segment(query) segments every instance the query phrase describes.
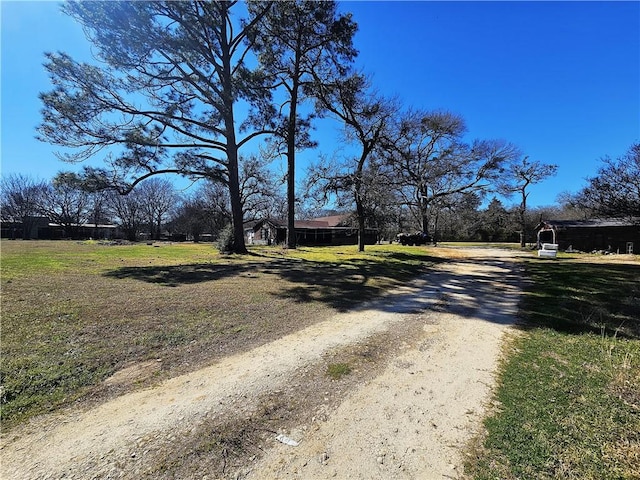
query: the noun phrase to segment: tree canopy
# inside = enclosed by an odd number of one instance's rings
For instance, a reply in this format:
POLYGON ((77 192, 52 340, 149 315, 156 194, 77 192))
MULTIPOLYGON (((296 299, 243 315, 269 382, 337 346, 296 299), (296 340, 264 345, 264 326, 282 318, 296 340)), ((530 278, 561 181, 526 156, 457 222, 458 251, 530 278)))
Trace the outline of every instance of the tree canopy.
POLYGON ((145 178, 162 173, 174 173, 196 178, 202 177, 224 183, 229 189, 234 228, 234 251, 245 252, 239 182, 239 149, 255 137, 273 131, 271 95, 259 70, 248 66, 247 58, 250 52, 249 34, 272 5, 264 2, 260 11, 255 11, 251 21, 241 23, 232 13, 238 2, 170 1, 138 2, 67 2, 62 10, 80 22, 95 49, 96 65, 76 62, 65 53, 48 53, 46 65, 55 89, 40 96, 44 104, 42 125, 38 128, 41 139, 72 150, 60 154, 66 161, 81 161, 102 153, 105 167, 84 169, 87 182, 95 188, 114 188, 126 193, 145 178), (243 118, 240 114, 239 102, 249 112, 243 118))
POLYGON ((520 241, 521 247, 525 247, 526 243, 526 236, 528 224, 526 215, 527 207, 527 202, 531 186, 547 178, 556 174, 558 166, 554 164, 546 164, 542 162, 530 160, 528 156, 523 156, 517 153, 508 165, 506 173, 500 180, 498 189, 503 195, 510 196, 514 194, 519 195, 520 200, 519 211, 520 233, 520 241))
POLYGON ((488 189, 503 171, 502 167, 513 155, 515 147, 507 142, 494 140, 476 140, 469 144, 462 139, 467 127, 462 116, 446 111, 410 110, 399 117, 387 137, 386 146, 388 163, 395 175, 397 189, 422 225, 422 230, 428 234, 430 215, 445 207, 448 200, 457 194, 488 189))
POLYGON ((588 178, 588 184, 578 195, 583 205, 587 205, 594 213, 607 217, 623 217, 640 219, 640 142, 631 145, 625 154, 615 159, 608 157, 601 158, 601 164, 595 176, 588 178))
MULTIPOLYGON (((243 224, 248 219, 282 210, 274 176, 267 170, 274 153, 286 157, 288 246, 295 247, 296 153, 314 144, 310 131, 315 116, 330 116, 344 126, 345 138, 358 151, 326 175, 326 187, 350 193, 361 234, 367 219, 395 218, 399 227, 405 224, 407 206, 427 233, 431 221, 461 205, 475 202, 503 175, 517 175, 517 171, 508 169, 516 148, 507 142, 491 140, 465 141, 466 127, 462 116, 443 110, 401 109, 401 104, 378 95, 369 77, 353 68, 357 52, 353 42, 357 26, 350 14, 340 13, 336 1, 291 0, 282 2, 185 0, 171 1, 66 2, 62 9, 82 25, 94 51, 94 62, 82 63, 61 52, 46 53, 46 66, 53 89, 40 95, 44 106, 38 138, 60 147, 59 158, 72 163, 92 159, 92 166, 85 166, 80 177, 85 191, 111 190, 124 194, 144 189, 146 179, 163 174, 176 174, 196 180, 203 178, 229 207, 216 209, 223 220, 228 216, 234 230, 230 248, 237 253, 246 253, 243 224), (382 202, 393 214, 380 213, 382 202), (278 197, 277 208, 269 200, 278 197)), ((126 218, 133 204, 109 197, 109 203, 126 218)), ((157 237, 163 213, 153 215, 157 237)))
MULTIPOLYGON (((294 226, 296 197, 295 192, 296 150, 315 146, 308 132, 315 112, 302 113, 302 104, 314 91, 308 87, 316 82, 329 83, 334 82, 346 73, 357 53, 352 43, 357 26, 352 20, 350 14, 338 14, 336 1, 293 0, 285 2, 274 2, 262 21, 256 23, 256 29, 252 30, 251 40, 258 55, 258 59, 269 82, 276 91, 278 133, 273 137, 278 153, 283 153, 287 159, 287 195, 288 213, 287 244, 291 249, 297 245, 294 226)), ((263 8, 263 1, 253 1, 248 4, 250 12, 254 18, 263 8)))

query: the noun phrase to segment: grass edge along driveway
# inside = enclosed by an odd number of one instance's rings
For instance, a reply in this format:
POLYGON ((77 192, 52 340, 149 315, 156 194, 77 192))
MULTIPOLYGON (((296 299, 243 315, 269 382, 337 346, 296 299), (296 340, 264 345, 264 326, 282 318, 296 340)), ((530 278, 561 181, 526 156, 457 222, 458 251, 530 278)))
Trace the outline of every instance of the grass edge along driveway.
POLYGON ((525 322, 524 332, 514 335, 506 344, 491 413, 484 422, 484 431, 472 444, 467 453, 466 476, 477 480, 542 479, 640 479, 640 263, 636 257, 562 256, 556 261, 529 259, 525 261, 527 274, 531 282, 520 310, 525 322))

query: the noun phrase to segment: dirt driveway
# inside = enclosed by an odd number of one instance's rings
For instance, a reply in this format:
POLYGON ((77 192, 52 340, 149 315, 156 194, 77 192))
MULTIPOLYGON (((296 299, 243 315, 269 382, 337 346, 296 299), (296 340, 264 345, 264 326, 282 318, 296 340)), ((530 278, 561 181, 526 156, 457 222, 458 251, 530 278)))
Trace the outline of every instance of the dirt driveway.
POLYGON ((204 369, 166 381, 156 387, 128 394, 86 411, 75 410, 38 419, 1 439, 2 479, 87 478, 237 478, 260 479, 293 478, 429 479, 456 478, 461 474, 460 449, 478 427, 490 394, 502 337, 516 319, 521 283, 520 268, 511 251, 492 249, 458 249, 456 261, 441 264, 424 277, 369 304, 319 323, 243 354, 232 356, 204 369), (347 375, 331 380, 325 372, 330 364, 348 365, 347 375), (238 435, 227 435, 232 428, 238 435))

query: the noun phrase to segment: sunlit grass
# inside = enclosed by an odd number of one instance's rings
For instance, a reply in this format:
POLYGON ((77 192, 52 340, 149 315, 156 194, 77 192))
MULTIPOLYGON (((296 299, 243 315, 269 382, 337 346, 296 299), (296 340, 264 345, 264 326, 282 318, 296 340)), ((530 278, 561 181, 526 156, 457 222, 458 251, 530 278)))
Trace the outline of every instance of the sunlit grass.
POLYGON ((486 437, 471 450, 467 470, 474 479, 640 479, 640 301, 640 265, 631 257, 624 264, 619 257, 567 256, 557 261, 531 259, 525 262, 528 277, 533 280, 520 309, 528 324, 528 329, 509 343, 498 381, 496 411, 485 421, 486 437))
POLYGON ((497 248, 511 250, 523 250, 519 243, 499 242, 439 242, 438 245, 445 247, 470 247, 493 248, 497 248))
POLYGON ((167 243, 151 245, 144 243, 125 245, 111 245, 94 241, 53 241, 49 242, 37 241, 11 241, 3 240, 1 244, 2 275, 4 280, 36 273, 43 274, 74 270, 79 266, 84 270, 99 272, 120 265, 147 263, 152 264, 178 264, 182 262, 208 261, 217 260, 221 256, 212 244, 173 244, 167 243))

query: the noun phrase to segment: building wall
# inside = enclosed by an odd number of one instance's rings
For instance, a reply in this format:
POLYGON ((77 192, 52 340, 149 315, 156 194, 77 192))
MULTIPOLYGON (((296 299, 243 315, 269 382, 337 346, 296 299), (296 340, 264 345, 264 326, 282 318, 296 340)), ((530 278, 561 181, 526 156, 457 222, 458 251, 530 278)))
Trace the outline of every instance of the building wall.
MULTIPOLYGON (((556 233, 556 239, 560 250, 566 250, 570 248, 577 250, 588 252, 596 250, 608 250, 613 252, 626 253, 629 242, 633 244, 633 252, 636 254, 640 253, 640 226, 628 225, 630 226, 611 226, 601 227, 597 226, 581 227, 558 227, 556 233)), ((541 242, 551 242, 551 232, 542 232, 540 236, 541 242)))
POLYGON ((76 226, 69 231, 60 225, 50 223, 46 217, 28 217, 22 222, 2 222, 1 234, 2 238, 10 238, 15 239, 19 238, 28 239, 54 240, 70 238, 77 239, 111 239, 122 238, 122 233, 118 227, 114 225, 99 225, 87 224, 76 226))
MULTIPOLYGON (((358 230, 353 228, 332 227, 334 228, 296 228, 296 244, 302 246, 325 245, 356 245, 358 242, 358 230)), ((282 244, 286 242, 286 228, 265 223, 253 231, 253 236, 247 234, 246 239, 248 244, 282 244)), ((366 229, 365 234, 365 244, 375 244, 377 241, 377 229, 366 229)))
MULTIPOLYGON (((296 229, 297 240, 297 244, 302 245, 357 245, 358 241, 358 230, 354 228, 318 228, 316 229, 296 229)), ((365 229, 365 244, 375 244, 377 241, 377 231, 374 229, 365 229)))

